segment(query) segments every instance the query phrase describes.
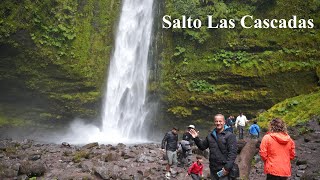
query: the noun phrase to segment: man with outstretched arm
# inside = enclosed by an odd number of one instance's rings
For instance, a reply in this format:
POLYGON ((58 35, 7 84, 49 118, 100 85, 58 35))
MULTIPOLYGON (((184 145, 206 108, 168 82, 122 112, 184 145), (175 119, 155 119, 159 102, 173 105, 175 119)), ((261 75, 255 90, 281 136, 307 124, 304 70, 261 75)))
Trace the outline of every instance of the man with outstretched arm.
POLYGON ((209 155, 211 180, 228 180, 232 179, 229 173, 233 166, 237 155, 237 146, 236 135, 230 132, 225 130, 225 119, 222 114, 218 114, 214 116, 214 121, 215 129, 211 132, 209 134, 204 140, 200 140, 198 136, 198 132, 193 129, 190 130, 190 133, 194 139, 195 143, 200 150, 204 150, 209 148, 210 153, 209 155))

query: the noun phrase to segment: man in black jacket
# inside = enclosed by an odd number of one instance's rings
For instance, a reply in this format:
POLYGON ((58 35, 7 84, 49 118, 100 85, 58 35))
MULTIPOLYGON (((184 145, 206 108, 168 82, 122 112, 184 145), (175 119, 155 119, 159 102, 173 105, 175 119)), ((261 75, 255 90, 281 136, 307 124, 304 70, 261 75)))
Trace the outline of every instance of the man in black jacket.
POLYGON ((168 163, 166 167, 166 176, 169 180, 170 174, 170 168, 174 163, 176 166, 177 162, 177 158, 178 140, 178 133, 179 129, 175 127, 173 127, 173 129, 165 134, 165 135, 162 141, 162 145, 161 147, 162 149, 166 149, 166 153, 168 161, 168 163))
POLYGON ((215 129, 203 140, 200 140, 198 136, 198 132, 192 129, 190 130, 190 134, 193 136, 195 143, 200 150, 204 150, 209 148, 210 153, 209 157, 210 165, 210 172, 212 180, 228 180, 232 179, 229 174, 230 171, 233 166, 235 160, 237 155, 237 148, 236 135, 230 132, 225 130, 225 117, 221 114, 217 114, 214 118, 215 129))

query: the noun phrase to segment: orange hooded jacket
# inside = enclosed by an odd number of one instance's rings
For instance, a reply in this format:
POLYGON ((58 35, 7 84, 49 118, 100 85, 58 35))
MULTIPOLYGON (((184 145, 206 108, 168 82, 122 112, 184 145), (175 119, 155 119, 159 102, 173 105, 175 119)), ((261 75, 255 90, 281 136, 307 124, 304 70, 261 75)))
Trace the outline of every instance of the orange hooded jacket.
POLYGON ((290 160, 294 159, 295 155, 295 144, 288 134, 278 132, 280 133, 267 133, 262 139, 259 152, 261 157, 264 162, 264 173, 267 174, 276 175, 274 176, 290 177, 291 175, 291 165, 290 160))

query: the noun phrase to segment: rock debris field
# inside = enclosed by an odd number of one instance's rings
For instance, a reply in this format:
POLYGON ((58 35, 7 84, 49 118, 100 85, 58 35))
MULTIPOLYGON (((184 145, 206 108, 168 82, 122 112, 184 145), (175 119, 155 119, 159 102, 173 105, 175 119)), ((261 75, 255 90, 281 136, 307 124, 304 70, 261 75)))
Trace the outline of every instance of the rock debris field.
MULTIPOLYGON (((115 145, 107 145, 95 143, 90 143, 82 146, 74 145, 64 142, 60 144, 51 144, 39 143, 29 139, 18 141, 10 139, 0 139, 0 180, 10 180, 15 179, 19 180, 34 179, 40 179, 51 180, 56 179, 60 180, 103 179, 132 179, 136 180, 149 179, 164 179, 166 161, 164 153, 160 148, 160 144, 155 143, 132 145, 119 144, 115 145)), ((319 123, 315 121, 311 121, 306 126, 310 130, 303 134, 299 133, 297 128, 290 130, 291 135, 296 144, 296 158, 292 162, 292 175, 289 179, 297 180, 301 179, 312 180, 320 180, 320 155, 319 151, 320 145, 320 132, 319 123)), ((256 154, 251 162, 251 167, 249 179, 259 180, 265 179, 263 172, 263 163, 258 154, 258 146, 257 144, 256 154)), ((202 155, 204 158, 204 179, 209 179, 209 161, 205 158, 209 155, 207 151, 200 151, 194 146, 193 151, 192 159, 196 160, 195 155, 202 155)), ((171 179, 192 179, 186 176, 187 172, 187 167, 179 166, 173 168, 171 179)), ((239 152, 246 142, 238 142, 239 152)))

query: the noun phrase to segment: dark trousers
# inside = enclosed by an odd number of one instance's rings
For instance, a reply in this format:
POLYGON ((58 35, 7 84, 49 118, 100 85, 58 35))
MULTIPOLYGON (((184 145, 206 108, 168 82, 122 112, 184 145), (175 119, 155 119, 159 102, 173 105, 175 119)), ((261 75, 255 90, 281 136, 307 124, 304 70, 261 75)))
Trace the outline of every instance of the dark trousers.
POLYGON ((217 172, 221 170, 212 170, 210 167, 210 174, 211 180, 232 180, 232 177, 231 179, 228 175, 226 176, 218 177, 217 172))
POLYGON ((267 174, 267 176, 266 180, 286 180, 289 178, 287 177, 276 176, 269 174, 267 174))
POLYGON ((200 180, 200 176, 196 174, 191 173, 191 176, 193 180, 200 180))
POLYGON ((239 124, 238 128, 239 132, 239 139, 243 139, 244 126, 240 126, 239 124))

